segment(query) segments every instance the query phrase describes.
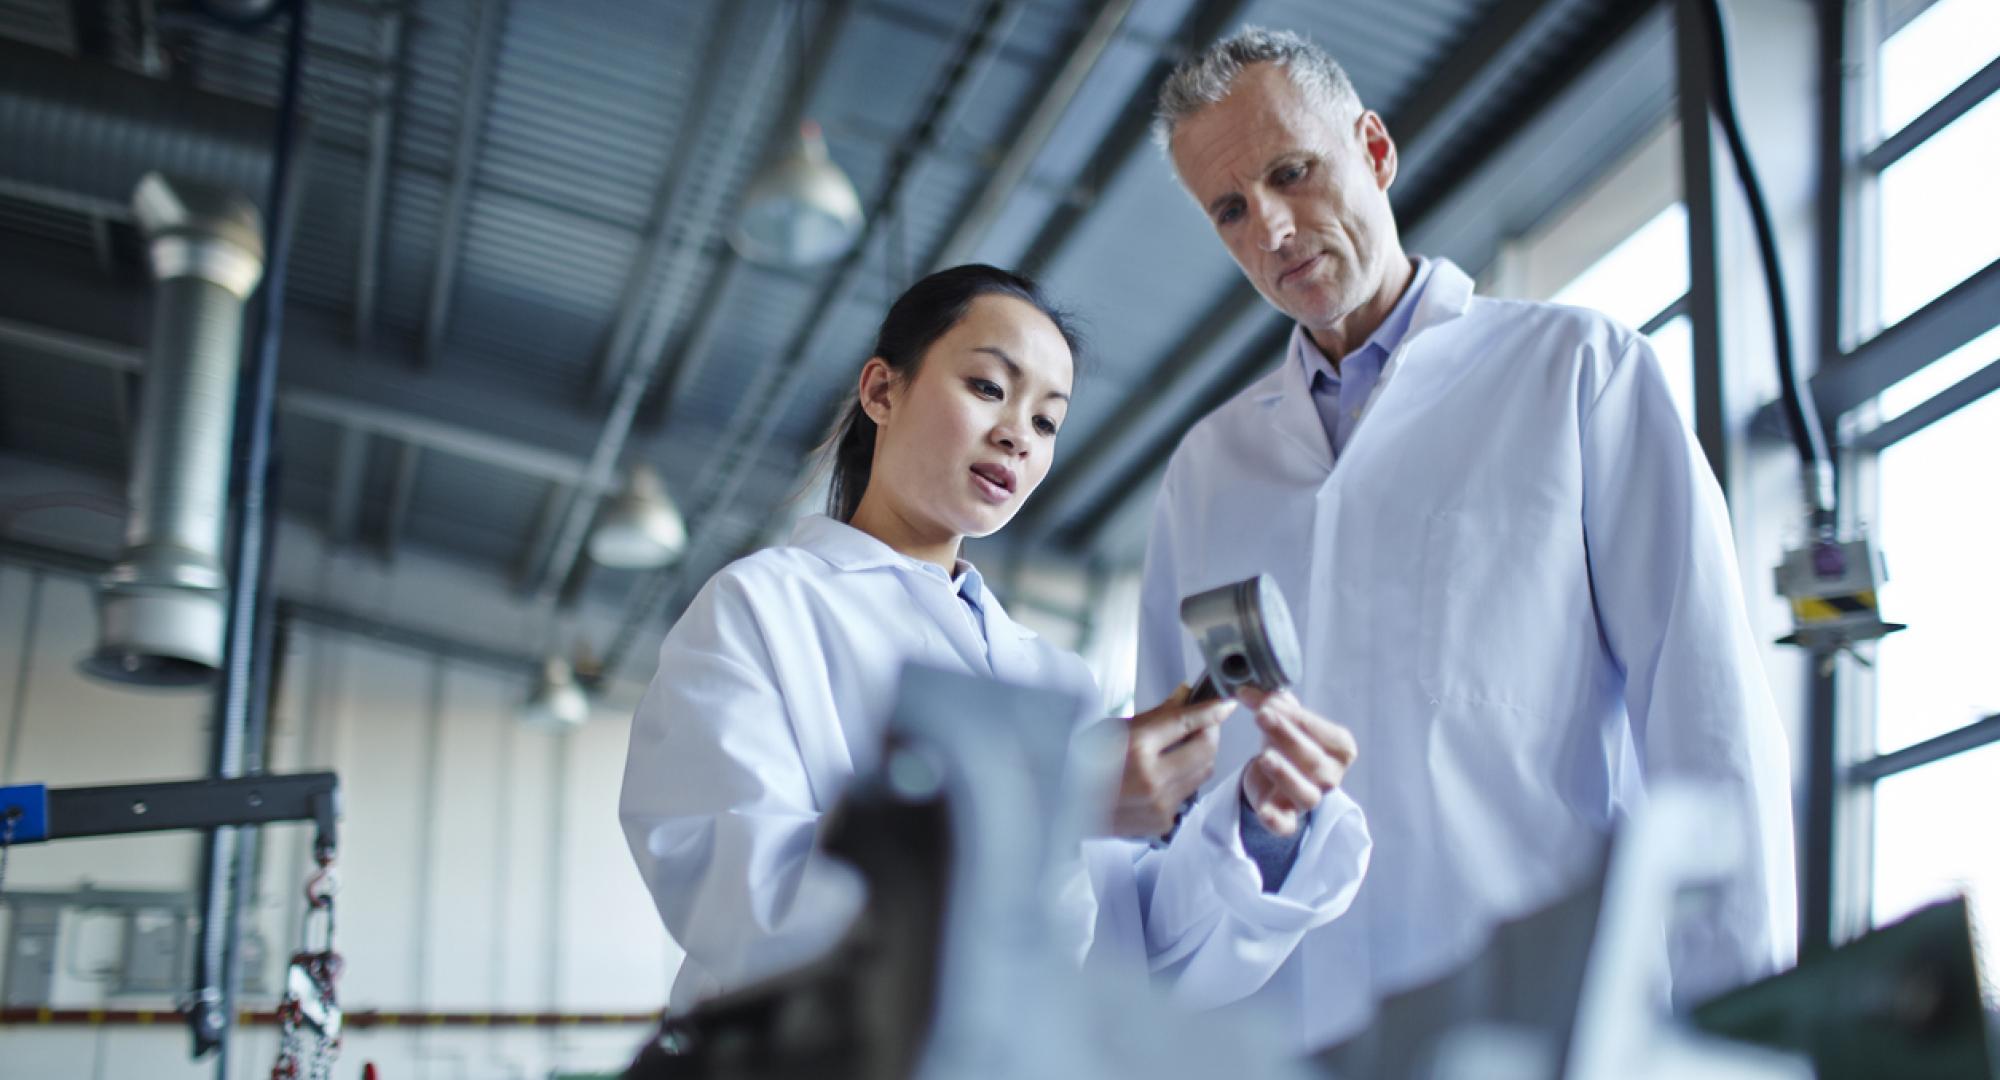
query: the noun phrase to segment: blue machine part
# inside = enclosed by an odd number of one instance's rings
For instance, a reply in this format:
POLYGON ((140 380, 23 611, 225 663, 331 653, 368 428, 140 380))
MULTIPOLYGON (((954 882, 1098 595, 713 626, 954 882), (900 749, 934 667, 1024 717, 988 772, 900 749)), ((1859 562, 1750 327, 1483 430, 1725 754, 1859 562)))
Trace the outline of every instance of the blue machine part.
POLYGON ((10 816, 18 811, 20 816, 14 821, 11 843, 44 842, 48 837, 48 805, 46 785, 31 784, 27 785, 0 786, 0 817, 10 816))

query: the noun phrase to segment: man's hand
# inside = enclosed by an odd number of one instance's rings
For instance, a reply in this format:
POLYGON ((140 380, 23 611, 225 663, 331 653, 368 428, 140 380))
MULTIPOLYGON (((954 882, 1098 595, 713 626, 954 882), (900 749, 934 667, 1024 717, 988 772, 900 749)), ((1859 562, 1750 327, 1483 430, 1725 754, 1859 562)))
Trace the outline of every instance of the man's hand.
POLYGON ((1131 718, 1117 802, 1113 810, 1111 831, 1114 835, 1135 838, 1154 838, 1169 831, 1185 799, 1213 774, 1219 736, 1218 727, 1237 704, 1225 698, 1187 706, 1188 688, 1183 684, 1160 706, 1131 718))
POLYGON ((1242 702, 1255 711, 1256 722, 1264 734, 1265 748, 1243 769, 1242 794, 1267 830, 1282 837, 1294 834, 1303 820, 1331 790, 1337 787, 1356 758, 1357 748, 1352 734, 1345 728, 1309 711, 1287 690, 1272 695, 1251 687, 1238 692, 1242 702))

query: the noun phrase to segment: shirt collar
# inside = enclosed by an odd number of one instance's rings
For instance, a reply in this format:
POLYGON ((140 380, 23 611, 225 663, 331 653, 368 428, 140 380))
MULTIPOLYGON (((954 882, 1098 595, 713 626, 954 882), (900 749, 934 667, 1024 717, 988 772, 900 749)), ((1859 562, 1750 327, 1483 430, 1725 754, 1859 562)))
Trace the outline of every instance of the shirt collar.
MULTIPOLYGON (((1389 314, 1365 342, 1342 358, 1342 369, 1346 368, 1348 360, 1376 350, 1378 360, 1385 359, 1394 352, 1408 332, 1432 268, 1431 260, 1416 255, 1411 281, 1389 314)), ((1295 325, 1290 341, 1290 351, 1305 368, 1309 385, 1319 376, 1337 384, 1340 376, 1332 364, 1322 353, 1302 325, 1295 325)))
POLYGON ((967 560, 959 559, 956 564, 957 572, 954 576, 953 583, 956 590, 961 597, 976 610, 984 615, 986 609, 985 600, 985 588, 983 579, 976 567, 967 560))
POLYGON ((856 571, 884 567, 900 568, 929 575, 938 580, 947 582, 977 608, 984 610, 984 581, 975 566, 962 558, 956 561, 955 572, 949 577, 935 564, 900 553, 870 534, 823 514, 813 514, 800 519, 793 529, 788 543, 813 553, 841 571, 856 571))

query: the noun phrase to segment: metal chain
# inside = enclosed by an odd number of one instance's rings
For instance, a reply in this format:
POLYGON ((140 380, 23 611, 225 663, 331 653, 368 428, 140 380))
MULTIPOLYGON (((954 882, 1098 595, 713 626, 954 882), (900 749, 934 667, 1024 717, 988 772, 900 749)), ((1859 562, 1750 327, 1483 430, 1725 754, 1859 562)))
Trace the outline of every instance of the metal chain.
POLYGON ((281 1034, 279 1054, 271 1075, 273 1080, 329 1080, 340 1043, 340 1012, 334 987, 343 962, 333 946, 334 895, 337 885, 330 852, 318 857, 318 868, 305 887, 307 906, 302 918, 299 950, 293 954, 286 978, 286 989, 277 1010, 281 1034), (295 988, 293 974, 302 972, 316 1006, 308 1011, 303 994, 295 988), (304 1037, 300 1030, 301 1024, 312 1029, 313 1043, 310 1053, 302 1059, 304 1037), (315 942, 314 926, 316 914, 322 917, 323 940, 315 942))
POLYGON ((330 1080, 337 1049, 337 1041, 330 1039, 322 1032, 318 1035, 311 1070, 309 1076, 310 1080, 330 1080))

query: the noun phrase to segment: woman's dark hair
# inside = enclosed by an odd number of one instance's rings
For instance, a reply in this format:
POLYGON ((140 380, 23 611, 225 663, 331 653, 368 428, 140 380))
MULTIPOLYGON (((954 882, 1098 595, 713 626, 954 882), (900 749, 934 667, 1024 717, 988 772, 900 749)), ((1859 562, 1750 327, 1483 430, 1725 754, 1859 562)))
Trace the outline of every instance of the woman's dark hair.
MULTIPOLYGON (((930 347, 966 315, 975 299, 988 295, 1010 296, 1034 306, 1053 323, 1074 356, 1081 351, 1082 340, 1071 315, 1049 303, 1036 283, 1023 276, 985 264, 967 264, 935 272, 915 283, 894 302, 881 324, 871 356, 880 356, 904 384, 915 377, 921 360, 930 347)), ((832 471, 826 512, 839 521, 850 521, 859 507, 870 477, 877 426, 864 410, 857 396, 850 399, 819 452, 832 471)))

